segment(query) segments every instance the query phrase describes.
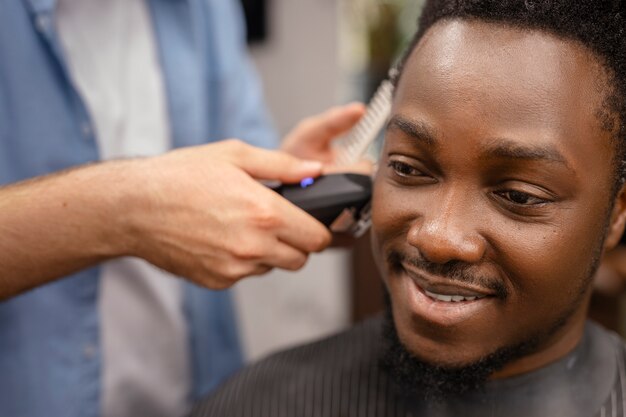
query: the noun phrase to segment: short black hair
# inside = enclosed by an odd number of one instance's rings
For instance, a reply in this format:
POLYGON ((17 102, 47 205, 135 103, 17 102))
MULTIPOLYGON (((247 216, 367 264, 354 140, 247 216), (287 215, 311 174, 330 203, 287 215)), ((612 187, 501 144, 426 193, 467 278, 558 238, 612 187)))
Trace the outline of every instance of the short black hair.
POLYGON ((597 115, 603 129, 614 133, 616 154, 613 163, 615 167, 615 178, 614 191, 617 192, 626 179, 626 126, 626 18, 626 1, 618 0, 427 0, 420 17, 418 29, 407 51, 399 64, 399 74, 393 82, 398 83, 404 65, 412 51, 428 30, 436 23, 443 20, 475 20, 505 25, 518 28, 542 31, 560 38, 576 41, 594 54, 605 71, 609 83, 605 100, 597 115))

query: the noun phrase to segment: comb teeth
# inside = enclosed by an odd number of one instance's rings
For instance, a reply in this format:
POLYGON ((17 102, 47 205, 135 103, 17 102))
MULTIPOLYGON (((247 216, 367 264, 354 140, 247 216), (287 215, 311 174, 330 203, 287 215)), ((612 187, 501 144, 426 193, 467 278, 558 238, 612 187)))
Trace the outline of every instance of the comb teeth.
POLYGON ((383 128, 389 116, 391 109, 393 86, 390 80, 384 80, 378 88, 366 109, 366 113, 357 124, 353 127, 349 133, 337 142, 337 152, 336 165, 343 166, 353 164, 357 162, 367 150, 369 146, 377 137, 379 133, 383 128))

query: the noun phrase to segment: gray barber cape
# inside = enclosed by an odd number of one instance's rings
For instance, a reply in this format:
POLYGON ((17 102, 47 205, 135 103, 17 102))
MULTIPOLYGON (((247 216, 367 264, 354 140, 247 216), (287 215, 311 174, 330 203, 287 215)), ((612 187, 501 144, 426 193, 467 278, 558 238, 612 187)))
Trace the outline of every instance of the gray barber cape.
POLYGON ((586 324, 584 336, 580 344, 567 356, 541 369, 512 378, 489 381, 483 390, 448 399, 443 403, 429 403, 419 399, 403 397, 379 363, 384 343, 382 335, 383 318, 377 317, 354 327, 348 331, 321 341, 279 353, 241 371, 210 396, 196 405, 192 412, 192 417, 298 417, 479 417, 500 416, 513 417, 547 416, 582 417, 605 417, 626 416, 626 397, 625 344, 617 336, 590 322, 586 324))

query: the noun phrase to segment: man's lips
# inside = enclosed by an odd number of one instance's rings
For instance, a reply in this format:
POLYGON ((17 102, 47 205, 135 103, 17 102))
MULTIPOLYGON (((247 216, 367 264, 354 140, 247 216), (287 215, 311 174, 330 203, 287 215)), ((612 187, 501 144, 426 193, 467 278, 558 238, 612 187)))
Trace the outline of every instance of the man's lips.
POLYGON ((456 326, 489 308, 493 308, 496 299, 495 292, 492 290, 439 277, 433 276, 403 264, 405 279, 402 280, 403 292, 408 298, 408 306, 417 319, 445 327, 456 326))
POLYGON ((403 263, 402 266, 416 285, 430 297, 439 301, 450 302, 473 301, 476 299, 481 299, 487 297, 491 297, 496 295, 494 291, 490 289, 462 282, 452 280, 448 278, 439 277, 431 275, 423 271, 415 269, 403 263))

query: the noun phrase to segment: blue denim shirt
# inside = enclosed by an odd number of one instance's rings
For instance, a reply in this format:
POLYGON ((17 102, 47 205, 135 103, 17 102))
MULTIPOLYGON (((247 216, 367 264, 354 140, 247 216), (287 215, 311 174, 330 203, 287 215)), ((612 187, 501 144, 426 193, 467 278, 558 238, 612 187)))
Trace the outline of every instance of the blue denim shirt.
MULTIPOLYGON (((189 146, 230 137, 238 137, 260 146, 275 146, 275 138, 266 117, 261 92, 246 55, 238 0, 147 0, 153 20, 165 82, 172 138, 175 146, 189 146)), ((99 416, 101 364, 97 305, 99 269, 92 268, 0 303, 0 416, 12 417, 99 416)), ((69 77, 54 25, 55 0, 0 0, 0 185, 99 159, 90 114, 69 77)), ((185 283, 185 313, 188 319, 193 377, 193 399, 210 390, 242 363, 229 293, 208 291, 185 283)))

